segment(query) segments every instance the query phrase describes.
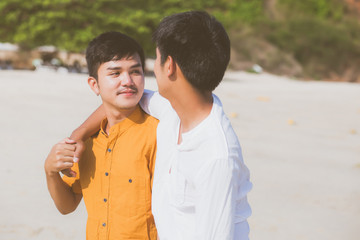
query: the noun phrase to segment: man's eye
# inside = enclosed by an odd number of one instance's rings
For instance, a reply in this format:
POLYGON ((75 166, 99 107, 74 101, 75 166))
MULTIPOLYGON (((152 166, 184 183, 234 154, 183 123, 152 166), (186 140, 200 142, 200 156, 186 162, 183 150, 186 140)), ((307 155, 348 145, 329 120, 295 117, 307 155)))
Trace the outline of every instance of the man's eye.
POLYGON ((109 74, 112 76, 117 76, 121 73, 117 72, 113 72, 109 74))
POLYGON ((140 74, 143 73, 139 70, 134 70, 130 73, 135 74, 140 74))

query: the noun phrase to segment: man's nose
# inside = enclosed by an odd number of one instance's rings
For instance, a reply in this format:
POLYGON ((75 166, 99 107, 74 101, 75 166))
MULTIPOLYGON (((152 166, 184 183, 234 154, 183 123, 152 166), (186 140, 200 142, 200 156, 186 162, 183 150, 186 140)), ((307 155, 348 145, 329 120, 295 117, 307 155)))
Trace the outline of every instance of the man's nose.
POLYGON ((132 79, 129 73, 127 72, 123 72, 121 80, 121 85, 128 86, 130 86, 134 84, 132 79))

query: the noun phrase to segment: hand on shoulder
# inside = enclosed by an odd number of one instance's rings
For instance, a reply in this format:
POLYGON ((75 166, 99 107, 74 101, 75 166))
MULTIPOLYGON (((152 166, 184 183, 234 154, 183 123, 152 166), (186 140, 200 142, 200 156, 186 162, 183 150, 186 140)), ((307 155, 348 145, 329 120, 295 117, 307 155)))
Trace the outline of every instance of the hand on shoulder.
MULTIPOLYGON (((70 177, 75 177, 76 173, 70 169, 76 160, 75 155, 76 149, 80 150, 84 148, 82 143, 79 144, 79 147, 77 147, 78 143, 68 138, 66 138, 61 141, 53 146, 45 161, 45 165, 44 166, 46 174, 50 176, 57 173, 61 172, 66 175, 70 177)), ((79 152, 78 155, 79 157, 79 152)))

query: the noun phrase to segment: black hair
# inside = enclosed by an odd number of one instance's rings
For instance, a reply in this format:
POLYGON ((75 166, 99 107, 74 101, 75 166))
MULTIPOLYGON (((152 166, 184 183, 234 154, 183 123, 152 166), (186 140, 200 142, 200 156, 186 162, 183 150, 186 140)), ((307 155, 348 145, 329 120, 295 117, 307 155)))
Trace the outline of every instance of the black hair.
POLYGON ((119 32, 111 31, 113 32, 107 32, 100 35, 93 39, 88 45, 86 52, 86 59, 88 68, 89 76, 94 77, 97 81, 98 75, 98 69, 101 64, 109 61, 118 60, 129 57, 137 53, 140 57, 143 70, 145 66, 145 60, 144 53, 143 49, 138 42, 137 42, 132 38, 126 35, 119 32))
POLYGON ((213 91, 218 85, 221 82, 230 59, 230 40, 224 28, 221 23, 204 11, 190 11, 172 15, 164 18, 159 25, 153 34, 153 40, 161 53, 161 64, 163 64, 170 55, 178 65, 187 80, 197 89, 201 91, 213 91))

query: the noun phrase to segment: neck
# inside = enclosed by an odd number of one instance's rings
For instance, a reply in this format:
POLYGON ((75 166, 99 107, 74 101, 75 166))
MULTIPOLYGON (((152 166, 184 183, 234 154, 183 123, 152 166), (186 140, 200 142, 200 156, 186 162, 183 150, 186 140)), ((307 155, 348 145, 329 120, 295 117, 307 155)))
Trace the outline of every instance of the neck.
POLYGON ((183 87, 176 88, 169 99, 170 102, 180 119, 180 134, 187 132, 194 128, 206 118, 210 113, 212 108, 213 100, 211 91, 203 93, 199 91, 193 87, 186 81, 183 87))
POLYGON ((135 111, 136 107, 129 109, 119 109, 115 107, 109 106, 106 105, 108 104, 103 103, 107 120, 108 122, 105 130, 108 135, 111 127, 122 121, 126 118, 128 117, 135 111))

